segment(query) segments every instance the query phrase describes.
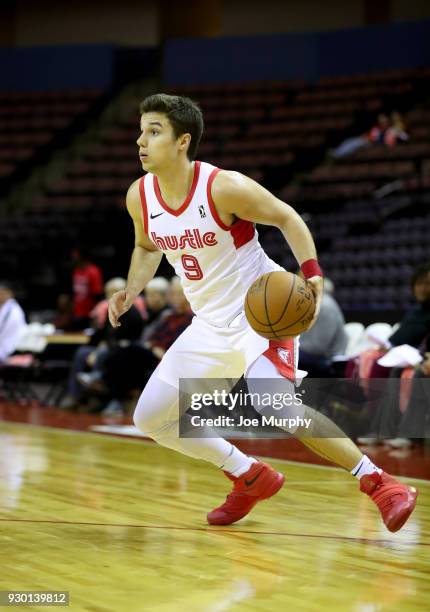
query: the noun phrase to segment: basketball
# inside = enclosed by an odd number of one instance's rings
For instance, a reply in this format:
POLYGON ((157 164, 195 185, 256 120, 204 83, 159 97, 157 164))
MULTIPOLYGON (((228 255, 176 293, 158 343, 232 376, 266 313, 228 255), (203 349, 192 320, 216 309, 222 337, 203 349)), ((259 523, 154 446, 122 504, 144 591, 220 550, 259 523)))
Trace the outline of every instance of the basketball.
POLYGON ((260 335, 268 339, 281 340, 299 335, 307 330, 315 312, 315 296, 309 284, 304 280, 291 272, 281 271, 274 271, 260 276, 251 286, 248 290, 245 301, 245 313, 250 326, 260 335))

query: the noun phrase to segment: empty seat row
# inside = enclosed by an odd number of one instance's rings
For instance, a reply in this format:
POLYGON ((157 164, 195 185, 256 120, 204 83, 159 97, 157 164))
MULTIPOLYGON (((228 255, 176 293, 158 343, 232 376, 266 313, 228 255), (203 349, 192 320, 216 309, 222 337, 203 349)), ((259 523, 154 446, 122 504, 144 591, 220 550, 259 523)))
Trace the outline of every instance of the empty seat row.
POLYGON ((313 183, 322 181, 327 182, 334 182, 338 181, 360 179, 389 178, 395 179, 400 177, 411 176, 416 172, 416 167, 414 163, 410 161, 400 161, 398 162, 382 162, 369 164, 367 163, 353 163, 337 165, 326 165, 320 166, 314 169, 308 178, 308 181, 313 183))
POLYGON ((357 161, 381 160, 417 158, 430 155, 430 129, 429 127, 428 132, 427 142, 416 142, 411 139, 411 141, 406 143, 402 143, 397 146, 392 147, 388 147, 384 145, 374 145, 370 147, 362 149, 352 156, 341 159, 336 163, 344 164, 351 163, 352 160, 357 161))
POLYGON ((271 112, 271 116, 277 119, 306 117, 319 116, 334 116, 338 117, 342 115, 350 115, 359 111, 375 112, 382 108, 383 103, 380 97, 369 99, 329 103, 324 104, 284 106, 275 107, 271 112))
POLYGON ((297 95, 296 101, 302 103, 314 103, 318 101, 345 100, 378 97, 385 94, 392 96, 404 94, 412 90, 413 84, 409 82, 404 82, 396 84, 387 84, 383 83, 379 85, 358 87, 345 87, 339 88, 317 89, 302 92, 297 95))
POLYGON ((337 87, 340 85, 352 86, 361 83, 367 84, 375 82, 377 83, 386 82, 393 82, 397 81, 401 82, 407 79, 419 80, 426 79, 430 76, 430 68, 418 68, 414 69, 399 69, 386 71, 343 76, 329 77, 321 77, 316 83, 316 87, 337 87))
POLYGON ((5 117, 9 119, 21 117, 30 117, 41 116, 45 117, 60 116, 67 116, 79 114, 86 111, 89 106, 90 102, 71 101, 67 102, 44 103, 36 104, 21 103, 13 104, 0 104, 0 117, 5 117))

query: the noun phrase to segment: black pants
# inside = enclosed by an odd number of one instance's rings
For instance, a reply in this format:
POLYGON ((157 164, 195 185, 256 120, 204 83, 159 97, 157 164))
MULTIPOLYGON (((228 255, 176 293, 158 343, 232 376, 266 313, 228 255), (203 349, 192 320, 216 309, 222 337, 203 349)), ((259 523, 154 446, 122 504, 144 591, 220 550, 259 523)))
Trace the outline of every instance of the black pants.
POLYGON ((103 366, 103 381, 107 387, 110 398, 121 400, 125 398, 130 391, 136 389, 143 389, 146 383, 159 361, 150 350, 136 344, 125 347, 118 347, 112 350, 109 355, 105 360, 103 366))
POLYGON ((417 370, 413 378, 409 381, 402 381, 402 384, 411 384, 410 396, 406 411, 402 414, 399 408, 399 393, 401 369, 393 367, 388 383, 388 388, 372 420, 371 431, 377 433, 380 438, 391 438, 398 437, 416 439, 425 437, 427 415, 430 409, 430 378, 424 375, 421 370, 417 370))
POLYGON ((300 348, 299 355, 299 368, 308 371, 309 378, 324 378, 333 376, 332 365, 331 360, 321 356, 310 353, 300 348))

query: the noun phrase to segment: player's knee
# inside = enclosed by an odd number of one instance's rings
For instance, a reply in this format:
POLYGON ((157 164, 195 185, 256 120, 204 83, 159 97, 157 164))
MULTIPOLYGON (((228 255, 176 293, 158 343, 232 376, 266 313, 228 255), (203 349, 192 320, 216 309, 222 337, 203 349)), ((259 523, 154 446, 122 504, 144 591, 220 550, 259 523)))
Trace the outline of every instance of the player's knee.
POLYGON ((138 429, 152 438, 156 438, 158 433, 163 431, 169 423, 171 419, 170 415, 171 411, 170 406, 166 404, 161 404, 158 402, 150 401, 143 396, 142 395, 136 407, 133 417, 133 422, 138 429))
POLYGON ((136 407, 133 417, 133 421, 136 427, 141 431, 151 436, 151 433, 157 431, 162 425, 161 420, 159 415, 152 410, 148 409, 148 407, 144 408, 143 403, 139 402, 136 407))
POLYGON ((153 419, 149 418, 143 413, 136 410, 133 416, 133 422, 138 430, 152 438, 154 438, 157 432, 162 426, 161 424, 153 419))
POLYGON ((166 427, 173 421, 178 419, 178 390, 160 380, 156 374, 154 373, 141 395, 138 401, 133 417, 134 424, 140 430, 152 438, 156 439, 158 433, 163 432, 166 427))
POLYGON ((139 410, 139 404, 135 409, 133 416, 133 420, 135 427, 141 431, 145 430, 144 429, 144 418, 142 414, 142 411, 139 410))

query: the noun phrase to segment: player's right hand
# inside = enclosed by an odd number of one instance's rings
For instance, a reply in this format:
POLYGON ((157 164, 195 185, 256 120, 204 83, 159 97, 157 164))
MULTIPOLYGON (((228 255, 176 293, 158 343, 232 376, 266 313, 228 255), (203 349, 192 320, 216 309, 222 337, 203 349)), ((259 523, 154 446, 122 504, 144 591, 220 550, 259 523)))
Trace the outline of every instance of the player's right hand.
POLYGON ((129 294, 126 290, 122 290, 114 293, 109 300, 109 307, 108 312, 109 316, 109 320, 111 324, 114 328, 121 326, 119 319, 125 312, 127 312, 133 303, 134 297, 129 294))

